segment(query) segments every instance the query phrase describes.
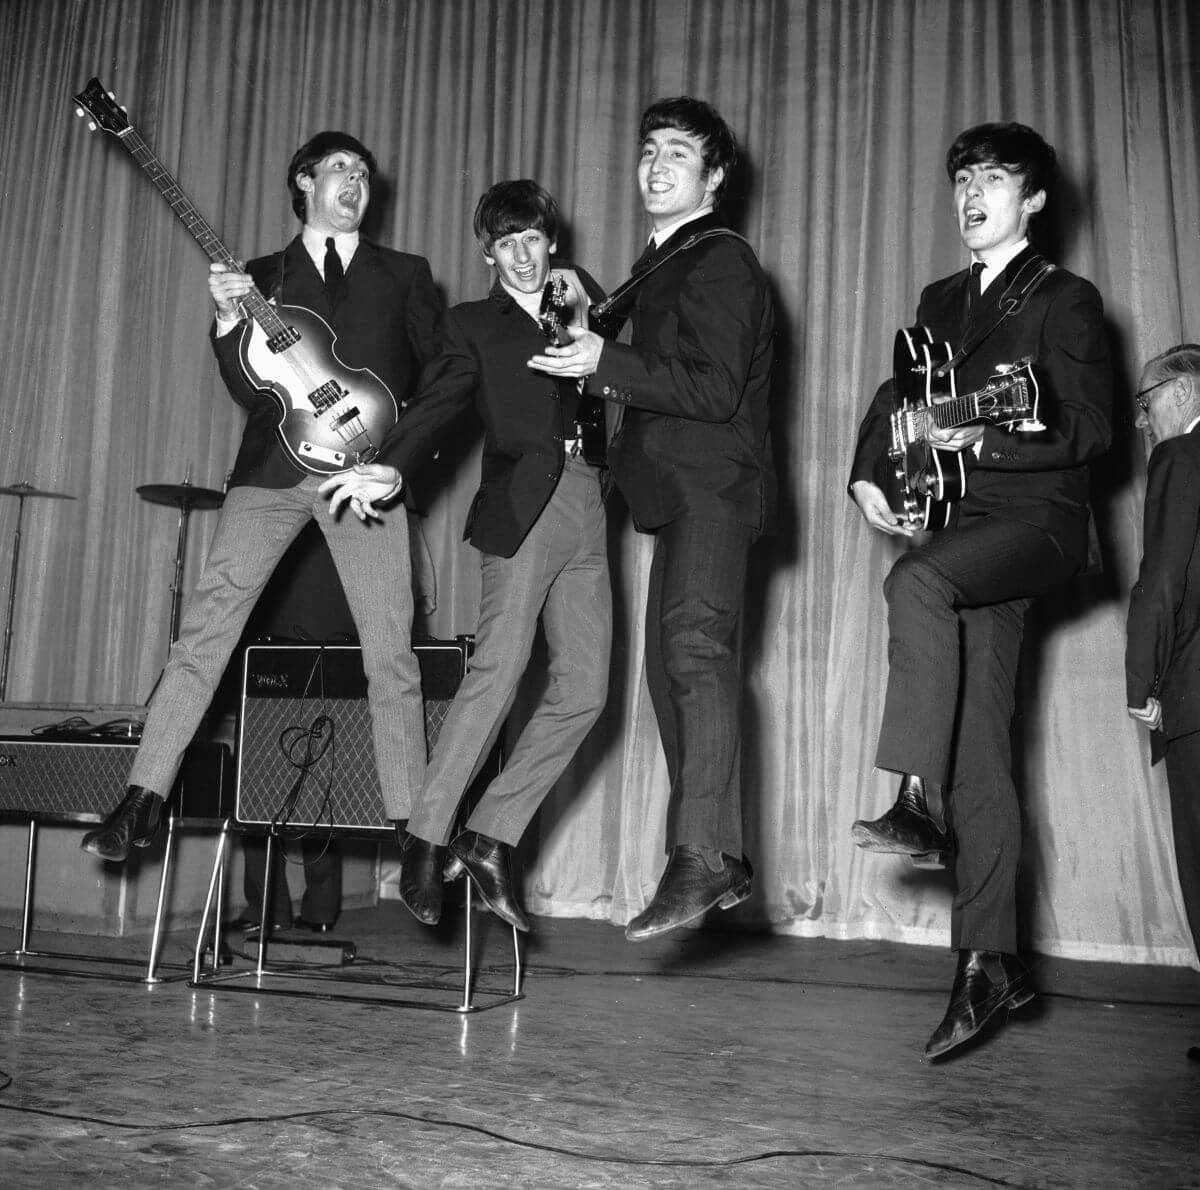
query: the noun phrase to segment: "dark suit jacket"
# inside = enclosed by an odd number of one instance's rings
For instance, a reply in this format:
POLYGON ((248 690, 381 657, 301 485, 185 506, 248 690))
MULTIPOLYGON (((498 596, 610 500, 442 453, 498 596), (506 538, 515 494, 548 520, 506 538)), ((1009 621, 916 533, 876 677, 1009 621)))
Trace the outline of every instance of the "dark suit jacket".
POLYGON ((1144 516, 1143 555, 1136 585, 1131 593, 1127 624, 1126 671, 1127 705, 1141 708, 1152 695, 1162 704, 1163 731, 1150 733, 1155 761, 1160 757, 1168 740, 1200 730, 1200 547, 1200 426, 1162 442, 1155 447, 1149 459, 1144 516))
MULTIPOLYGON (((1087 555, 1089 511, 1088 462, 1106 452, 1111 438, 1111 362, 1101 299, 1092 284, 1064 269, 1056 269, 1041 283, 1018 313, 1005 319, 956 370, 957 391, 961 396, 984 387, 997 365, 1031 357, 1039 391, 1039 417, 1048 426, 1044 431, 1011 433, 988 424, 977 460, 973 451, 964 452, 969 468, 967 493, 956 510, 960 522, 987 515, 1009 517, 1041 528, 1052 536, 1065 557, 1082 567, 1087 555)), ((1032 248, 1010 261, 1003 277, 994 281, 967 317, 968 269, 929 285, 922 294, 916 320, 930 330, 935 341, 947 341, 955 349, 972 329, 995 319, 1003 291, 1032 253, 1032 248)), ((879 389, 862 424, 850 480, 871 479, 874 462, 887 445, 893 393, 890 381, 879 389)))
MULTIPOLYGON (((388 387, 399 406, 406 401, 422 367, 437 354, 443 305, 425 258, 392 250, 361 240, 345 276, 344 296, 334 311, 325 294, 322 278, 298 236, 281 252, 253 260, 246 266, 261 294, 286 304, 304 307, 326 320, 336 335, 336 354, 348 368, 370 368, 388 387)), ((273 398, 249 386, 237 355, 243 327, 217 338, 214 327, 212 342, 222 377, 232 397, 249 413, 229 484, 278 488, 294 486, 307 474, 290 460, 276 438, 279 410, 273 398)))
MULTIPOLYGON (((485 428, 480 487, 470 508, 463 537, 482 552, 511 558, 546 506, 557 485, 564 465, 564 429, 573 434, 573 425, 564 428, 563 395, 575 383, 553 379, 526 366, 529 358, 545 349, 546 340, 536 323, 496 281, 487 299, 459 304, 446 315, 443 351, 423 372, 417 391, 381 448, 380 456, 406 476, 413 465, 427 459, 446 430, 464 411, 474 406, 485 428)), ((593 301, 603 297, 602 291, 585 272, 574 269, 593 301)))
MULTIPOLYGON (((753 252, 741 238, 720 235, 676 255, 634 291, 631 343, 607 342, 587 391, 625 407, 621 426, 608 452, 610 471, 640 529, 652 531, 683 515, 747 525, 759 534, 772 530, 776 492, 770 439, 768 402, 773 352, 774 312, 769 286, 753 252)), ((642 265, 652 264, 689 235, 721 224, 711 215, 683 226, 642 265)))

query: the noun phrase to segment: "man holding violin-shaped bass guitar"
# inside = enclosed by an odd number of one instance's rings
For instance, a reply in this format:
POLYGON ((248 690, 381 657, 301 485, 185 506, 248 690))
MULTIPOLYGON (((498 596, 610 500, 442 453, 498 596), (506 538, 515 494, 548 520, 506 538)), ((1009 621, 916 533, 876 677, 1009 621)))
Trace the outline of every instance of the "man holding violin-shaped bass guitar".
MULTIPOLYGON (((369 150, 345 132, 320 132, 295 151, 286 179, 302 230, 282 251, 250 262, 244 272, 216 262, 207 279, 217 313, 211 339, 223 381, 249 416, 200 581, 185 606, 180 631, 152 703, 125 797, 100 827, 84 836, 83 849, 111 862, 125 861, 132 846, 146 846, 154 836, 180 763, 259 595, 288 547, 310 519, 316 519, 330 548, 362 645, 379 778, 388 817, 405 820, 423 779, 426 751, 419 669, 410 641, 413 610, 408 530, 403 507, 380 517, 371 501, 356 501, 347 515, 335 516, 318 487, 325 478, 370 455, 351 434, 372 417, 389 430, 423 367, 438 354, 443 304, 424 258, 375 245, 359 237, 376 165, 369 150), (279 400, 265 390, 272 386, 287 391, 294 405, 281 421, 279 400), (304 403, 324 414, 296 413, 304 403), (344 452, 329 443, 348 441, 344 452)), ((398 485, 375 496, 378 504, 398 496, 398 485)))
MULTIPOLYGON (((959 420, 933 418, 923 436, 966 475, 966 493, 946 515, 944 528, 900 556, 884 583, 889 632, 889 676, 875 765, 901 775, 898 800, 881 818, 854 823, 854 841, 866 850, 924 856, 953 849, 956 886, 950 932, 959 963, 946 1015, 926 1046, 926 1057, 940 1058, 1034 996, 1029 976, 1017 956, 1015 885, 1021 838, 1019 807, 1012 774, 1010 735, 1024 616, 1034 599, 1065 583, 1086 565, 1089 537, 1089 465, 1110 446, 1111 368, 1101 299, 1090 282, 1045 264, 1026 238, 1030 220, 1044 207, 1056 168, 1055 150, 1024 124, 981 124, 962 133, 946 154, 958 231, 973 265, 925 288, 918 309, 918 327, 904 333, 916 363, 953 365, 954 395, 989 391, 1014 365, 1031 362, 1029 415, 1006 426, 993 424, 980 401, 959 420), (955 352, 949 361, 925 345, 945 341, 955 352)), ((916 481, 906 510, 893 508, 879 478, 893 440, 894 385, 886 382, 877 393, 861 425, 848 489, 868 524, 886 534, 912 536, 925 503, 924 483, 916 481)))

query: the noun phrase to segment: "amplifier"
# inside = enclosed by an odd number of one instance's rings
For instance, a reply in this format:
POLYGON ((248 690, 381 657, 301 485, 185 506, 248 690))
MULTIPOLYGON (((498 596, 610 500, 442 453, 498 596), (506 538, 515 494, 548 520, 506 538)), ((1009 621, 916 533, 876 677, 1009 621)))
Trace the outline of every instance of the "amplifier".
MULTIPOLYGON (((35 736, 1 736, 0 741, 0 818, 35 818, 42 821, 87 822, 102 820, 119 803, 125 791, 137 746, 136 740, 53 739, 35 736)), ((232 813, 232 762, 227 746, 214 742, 195 742, 187 750, 171 795, 175 809, 181 817, 222 819, 232 813)))
MULTIPOLYGON (((351 830, 393 830, 385 814, 374 754, 371 717, 358 645, 270 644, 246 647, 238 752, 236 822, 249 826, 267 826, 283 817, 289 827, 313 826, 351 830), (289 741, 309 731, 322 715, 331 722, 332 742, 304 774, 285 751, 289 741), (280 812, 303 775, 298 794, 285 815, 280 812)), ((432 748, 467 667, 474 638, 465 635, 454 640, 415 643, 413 647, 420 665, 427 748, 432 748)), ((319 753, 321 741, 315 741, 310 752, 319 753)), ((292 750, 304 751, 303 741, 292 750)))

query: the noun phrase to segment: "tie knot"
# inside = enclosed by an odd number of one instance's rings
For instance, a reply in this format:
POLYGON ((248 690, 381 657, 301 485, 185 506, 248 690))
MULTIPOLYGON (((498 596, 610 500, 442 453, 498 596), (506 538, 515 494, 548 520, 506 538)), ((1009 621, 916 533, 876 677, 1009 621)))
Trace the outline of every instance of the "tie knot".
POLYGON ((971 273, 972 277, 978 279, 986 267, 984 262, 980 261, 974 261, 971 266, 971 273))

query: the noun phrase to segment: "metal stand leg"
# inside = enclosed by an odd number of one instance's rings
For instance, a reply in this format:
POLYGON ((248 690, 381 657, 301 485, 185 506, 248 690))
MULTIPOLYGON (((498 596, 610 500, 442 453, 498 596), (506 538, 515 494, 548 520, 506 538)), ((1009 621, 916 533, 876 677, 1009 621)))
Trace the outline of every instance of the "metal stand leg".
POLYGON ((224 882, 224 872, 227 855, 230 820, 226 819, 223 824, 217 844, 199 931, 193 956, 192 985, 200 982, 206 936, 212 919, 213 972, 219 971, 220 956, 222 891, 224 882))
POLYGON ((168 829, 162 864, 148 967, 144 982, 151 985, 162 981, 155 974, 160 953, 164 923, 166 896, 175 843, 176 816, 172 811, 168 816, 168 829))
POLYGON ((17 954, 22 955, 28 954, 31 927, 34 863, 36 848, 37 824, 32 818, 29 823, 25 884, 23 908, 21 943, 17 954))

